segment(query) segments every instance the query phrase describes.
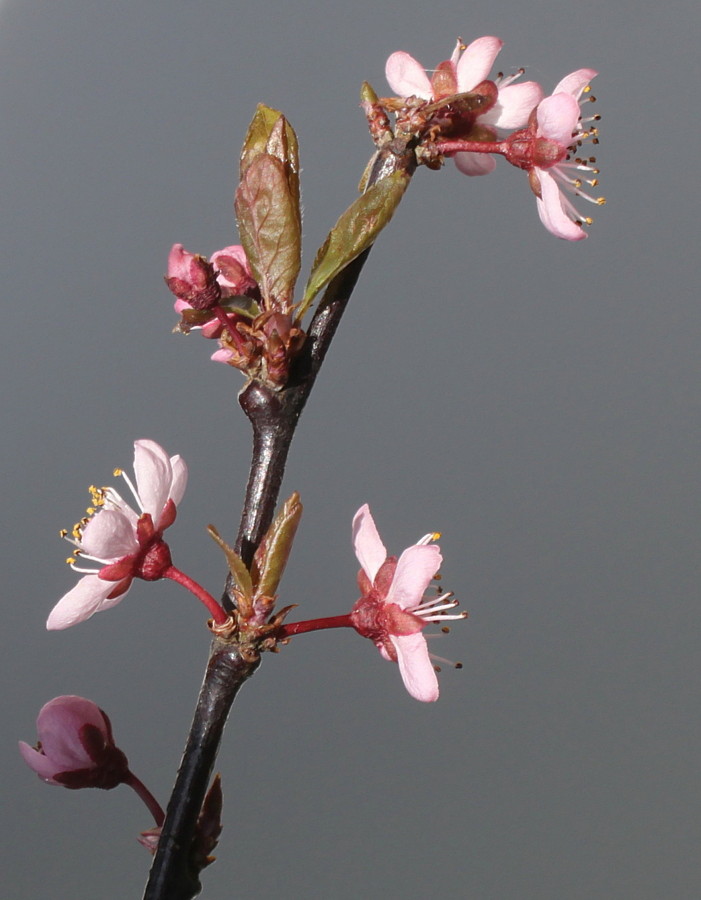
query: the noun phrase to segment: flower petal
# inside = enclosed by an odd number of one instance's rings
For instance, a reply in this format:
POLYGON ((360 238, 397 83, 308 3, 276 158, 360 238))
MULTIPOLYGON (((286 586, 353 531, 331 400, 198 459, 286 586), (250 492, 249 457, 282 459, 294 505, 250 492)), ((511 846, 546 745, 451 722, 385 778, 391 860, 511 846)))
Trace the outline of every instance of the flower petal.
POLYGON ((114 583, 103 581, 96 575, 87 575, 80 579, 77 585, 64 595, 54 607, 49 616, 46 625, 47 630, 61 630, 72 626, 88 619, 98 611, 111 607, 122 599, 126 591, 117 598, 108 601, 107 597, 115 588, 114 583))
POLYGON ((144 511, 150 513, 155 524, 157 522, 168 498, 172 476, 170 460, 165 450, 154 441, 145 439, 135 441, 134 468, 137 492, 144 511))
POLYGON ((233 356, 233 352, 229 348, 222 347, 211 355, 210 359, 214 361, 224 363, 228 363, 233 356))
POLYGON ((561 193, 556 181, 548 172, 541 169, 537 169, 541 190, 542 198, 536 198, 538 211, 541 221, 548 231, 560 238, 571 241, 578 241, 586 238, 587 234, 582 227, 578 225, 568 216, 563 207, 561 193))
POLYGON ((494 62, 503 45, 503 40, 493 36, 483 36, 470 43, 462 54, 457 64, 457 74, 458 92, 462 93, 470 91, 488 77, 494 62))
POLYGON ((537 113, 537 132, 539 136, 545 137, 566 147, 572 143, 573 135, 577 130, 580 113, 579 105, 573 97, 566 93, 562 92, 545 98, 538 106, 537 113))
POLYGON ((432 86, 423 66, 409 54, 404 51, 397 51, 388 58, 385 69, 385 74, 388 82, 393 91, 400 97, 408 97, 414 95, 422 99, 428 100, 432 98, 432 86))
POLYGON ((459 152, 452 157, 458 170, 467 175, 474 176, 490 174, 496 168, 496 159, 491 155, 487 153, 459 152))
POLYGON ((421 602, 423 595, 434 576, 440 569, 442 558, 439 548, 434 545, 411 546, 403 552, 398 561, 393 580, 386 598, 387 603, 396 603, 401 609, 410 609, 421 602))
POLYGON ((543 97, 543 88, 536 82, 531 81, 509 85, 499 90, 497 104, 478 118, 481 124, 490 125, 501 128, 510 129, 520 128, 526 125, 533 109, 539 104, 543 97))
POLYGON ((423 702, 435 702, 439 696, 439 690, 438 681, 428 653, 427 642, 421 633, 399 637, 390 636, 397 653, 397 659, 402 679, 407 690, 413 698, 423 702))
POLYGON ((29 745, 24 740, 19 742, 19 750, 25 762, 39 777, 48 782, 56 783, 53 779, 54 775, 59 773, 60 769, 57 768, 55 763, 39 751, 29 745))
POLYGON ((134 553, 139 549, 133 521, 119 509, 102 509, 96 513, 84 528, 80 546, 87 555, 105 562, 115 561, 134 553))
POLYGON ((176 455, 170 458, 171 470, 171 483, 169 491, 169 499, 172 499, 177 507, 182 499, 187 485, 188 473, 187 465, 180 455, 176 455))
POLYGON ((91 766, 93 762, 87 752, 80 736, 81 728, 86 725, 92 725, 107 739, 109 735, 104 716, 98 706, 85 698, 72 695, 55 698, 43 706, 37 718, 37 732, 44 754, 55 763, 57 772, 91 766))
POLYGON ((381 540, 369 508, 368 504, 364 504, 356 513, 353 520, 352 529, 354 552, 363 569, 372 583, 377 573, 387 557, 387 552, 381 540))
POLYGON ((598 73, 595 69, 582 68, 566 76, 558 83, 553 92, 553 95, 562 92, 567 93, 578 101, 583 90, 598 73))

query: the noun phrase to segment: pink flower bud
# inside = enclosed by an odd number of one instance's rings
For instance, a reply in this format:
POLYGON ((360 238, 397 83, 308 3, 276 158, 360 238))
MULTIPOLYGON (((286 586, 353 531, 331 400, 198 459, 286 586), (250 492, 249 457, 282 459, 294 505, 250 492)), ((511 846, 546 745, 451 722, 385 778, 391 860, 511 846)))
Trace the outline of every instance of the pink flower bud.
POLYGON ((216 276, 216 271, 213 264, 203 257, 186 251, 182 244, 174 244, 171 250, 168 259, 168 272, 165 279, 168 286, 175 296, 187 302, 194 309, 210 309, 218 304, 221 297, 221 289, 216 276))
POLYGON ((76 696, 69 695, 56 697, 43 706, 37 718, 37 731, 39 740, 35 749, 24 742, 19 742, 20 751, 25 761, 45 782, 73 789, 92 787, 110 789, 126 781, 129 774, 127 757, 114 743, 110 722, 106 714, 92 701, 76 696))

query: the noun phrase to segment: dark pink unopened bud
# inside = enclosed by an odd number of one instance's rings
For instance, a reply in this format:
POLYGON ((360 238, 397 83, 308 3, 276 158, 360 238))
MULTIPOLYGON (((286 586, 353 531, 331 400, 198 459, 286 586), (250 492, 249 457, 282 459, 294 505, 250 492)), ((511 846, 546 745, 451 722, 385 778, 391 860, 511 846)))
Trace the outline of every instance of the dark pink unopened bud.
POLYGON ((193 308, 202 310, 210 309, 218 304, 221 298, 221 289, 217 280, 215 266, 204 257, 185 250, 182 244, 174 244, 169 254, 168 261, 168 271, 165 279, 169 288, 176 297, 187 302, 193 308))
POLYGON ((68 695, 54 698, 42 707, 37 718, 38 743, 35 749, 24 742, 19 742, 20 751, 26 763, 47 783, 60 785, 72 789, 92 787, 111 789, 124 782, 129 776, 128 763, 125 755, 114 743, 110 722, 107 716, 94 702, 78 696, 68 695))

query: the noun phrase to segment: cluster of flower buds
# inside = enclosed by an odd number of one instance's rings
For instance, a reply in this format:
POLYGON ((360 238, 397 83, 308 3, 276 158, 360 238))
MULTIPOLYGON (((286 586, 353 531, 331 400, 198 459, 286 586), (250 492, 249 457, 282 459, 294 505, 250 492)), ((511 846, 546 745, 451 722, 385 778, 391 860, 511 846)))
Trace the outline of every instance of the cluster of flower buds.
POLYGON ((176 298, 174 309, 182 318, 176 330, 187 333, 194 329, 201 330, 202 336, 219 341, 219 349, 212 354, 213 361, 226 363, 276 387, 286 384, 291 362, 301 348, 305 336, 290 310, 271 308, 264 301, 258 284, 253 276, 243 246, 237 245, 229 246, 213 254, 210 259, 189 252, 180 244, 175 244, 169 253, 166 283, 176 298))
POLYGON ((375 143, 380 148, 398 138, 415 140, 417 161, 431 168, 440 168, 445 157, 452 158, 460 171, 470 176, 490 174, 496 166, 494 155, 502 155, 513 165, 528 172, 530 186, 537 199, 539 216, 547 229, 556 236, 573 242, 587 237, 583 227, 593 220, 578 213, 565 191, 602 206, 606 199, 588 195, 583 189, 584 183, 594 188, 598 183, 595 157, 580 155, 584 141, 598 143, 597 116, 583 117, 580 106, 583 99, 593 103, 589 83, 597 73, 592 69, 579 69, 560 81, 549 98, 535 81, 517 82, 524 71, 490 80, 489 74, 503 43, 498 37, 484 36, 466 45, 459 38, 451 58, 440 63, 430 75, 418 61, 404 51, 394 52, 386 62, 386 77, 396 97, 378 99, 368 84, 364 86, 363 105, 375 143), (390 126, 389 113, 396 115, 394 127, 390 126))

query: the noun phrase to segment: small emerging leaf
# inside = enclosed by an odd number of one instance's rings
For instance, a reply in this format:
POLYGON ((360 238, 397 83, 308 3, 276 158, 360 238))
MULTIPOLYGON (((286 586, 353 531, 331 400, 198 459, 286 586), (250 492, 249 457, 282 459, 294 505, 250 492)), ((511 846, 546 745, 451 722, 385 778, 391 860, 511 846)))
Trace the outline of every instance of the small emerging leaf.
POLYGON ((285 503, 275 518, 258 548, 254 557, 252 569, 256 585, 256 596, 274 597, 290 554, 294 538, 303 510, 299 495, 296 491, 285 503))
POLYGON ((399 203, 409 182, 409 176, 401 171, 396 171, 376 183, 354 202, 341 216, 316 255, 302 301, 297 314, 299 319, 323 287, 351 261, 372 244, 383 228, 387 225, 399 203))
POLYGON ((282 113, 263 104, 259 104, 250 125, 241 151, 240 168, 240 177, 243 178, 247 169, 258 156, 265 153, 275 156, 288 166, 297 176, 299 172, 298 143, 295 132, 282 113), (276 129, 283 128, 283 135, 276 134, 276 129))
POLYGON ((233 549, 226 544, 219 534, 217 530, 213 525, 209 525, 207 531, 225 554, 230 571, 238 590, 246 599, 251 600, 253 596, 253 583, 249 572, 243 561, 233 549))
POLYGON ((259 283, 265 307, 271 310, 287 312, 290 308, 294 286, 300 268, 301 248, 301 227, 298 204, 292 196, 283 161, 272 155, 265 153, 258 156, 248 167, 236 192, 235 205, 241 241, 255 278, 259 283))
POLYGON ((375 91, 369 83, 370 82, 363 82, 361 86, 360 97, 361 103, 367 103, 374 104, 378 102, 378 97, 375 91))

